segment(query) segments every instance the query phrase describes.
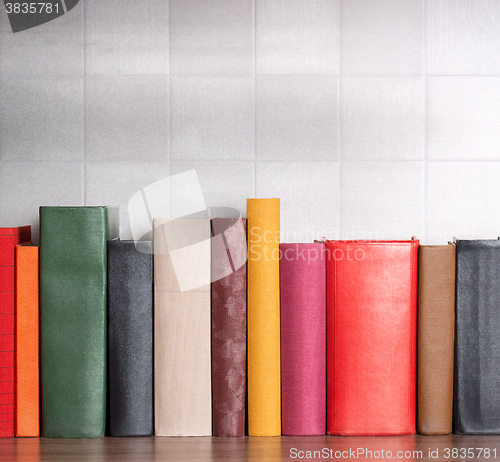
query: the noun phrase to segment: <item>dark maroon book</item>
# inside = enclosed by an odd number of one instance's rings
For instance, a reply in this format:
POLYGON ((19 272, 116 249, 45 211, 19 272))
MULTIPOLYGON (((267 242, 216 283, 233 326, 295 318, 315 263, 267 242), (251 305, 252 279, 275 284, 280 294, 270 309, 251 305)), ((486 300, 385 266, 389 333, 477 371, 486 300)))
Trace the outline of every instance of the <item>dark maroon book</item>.
POLYGON ((245 426, 246 372, 247 264, 246 219, 226 218, 213 218, 212 223, 212 369, 213 417, 213 436, 244 436, 245 426))

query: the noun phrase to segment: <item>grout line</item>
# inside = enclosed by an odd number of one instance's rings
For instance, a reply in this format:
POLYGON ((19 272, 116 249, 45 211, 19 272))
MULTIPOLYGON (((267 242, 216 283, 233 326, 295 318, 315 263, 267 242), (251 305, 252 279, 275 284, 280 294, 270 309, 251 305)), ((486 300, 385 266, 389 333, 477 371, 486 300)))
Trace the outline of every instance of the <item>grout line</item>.
POLYGON ((342 238, 343 228, 343 211, 342 189, 343 157, 342 148, 343 150, 342 135, 342 116, 343 112, 342 97, 343 82, 342 49, 342 0, 340 0, 339 3, 339 67, 338 90, 338 107, 337 111, 338 117, 337 125, 338 135, 338 142, 339 178, 338 196, 339 194, 339 228, 338 230, 339 234, 338 238, 342 238))
POLYGON ((428 122, 428 118, 427 89, 428 85, 427 72, 427 35, 426 31, 427 23, 427 0, 423 0, 423 57, 424 79, 424 92, 423 94, 424 114, 423 146, 424 154, 423 191, 423 237, 423 241, 427 244, 427 235, 428 213, 427 209, 428 205, 427 194, 428 186, 427 182, 428 160, 427 144, 428 122))
POLYGON ((253 51, 254 95, 254 143, 253 176, 253 197, 256 198, 257 167, 257 99, 257 46, 256 42, 257 40, 256 36, 257 30, 257 8, 256 1, 258 0, 252 0, 253 28, 253 51))
POLYGON ((167 162, 169 165, 172 160, 172 104, 172 79, 169 75, 168 80, 168 110, 169 108, 167 124, 168 133, 167 158, 167 162))
POLYGON ((252 3, 253 26, 253 47, 252 51, 253 55, 253 73, 255 77, 257 74, 257 36, 256 38, 257 30, 257 3, 256 5, 257 0, 253 0, 252 3))
POLYGON ((172 33, 171 16, 172 18, 171 9, 172 11, 171 4, 171 0, 168 0, 168 75, 170 76, 172 75, 171 68, 171 58, 172 54, 171 51, 172 33))
POLYGON ((172 18, 171 10, 172 12, 171 4, 171 0, 169 0, 168 3, 168 104, 169 108, 168 121, 168 143, 167 162, 169 170, 169 177, 171 173, 171 168, 170 164, 172 160, 172 79, 171 64, 171 60, 172 52, 171 54, 172 33, 171 16, 172 18))
POLYGON ((342 0, 339 0, 339 52, 339 76, 343 76, 342 55, 342 4, 342 0))
MULTIPOLYGON (((473 79, 477 78, 482 79, 499 79, 500 75, 496 74, 427 74, 423 73, 401 74, 350 74, 346 73, 341 75, 345 78, 365 78, 369 79, 388 78, 420 78, 425 76, 435 78, 460 78, 473 79)), ((164 74, 121 74, 117 75, 111 74, 92 74, 93 77, 115 79, 131 77, 166 77, 170 76, 178 78, 232 78, 251 77, 256 74, 243 73, 227 74, 164 74)), ((0 74, 4 78, 35 78, 58 77, 73 77, 77 74, 32 74, 15 73, 11 74, 0 74)), ((263 73, 258 76, 277 77, 340 77, 341 73, 303 74, 295 74, 263 73)))
POLYGON ((253 164, 253 177, 254 175, 253 182, 253 198, 256 198, 256 179, 257 171, 256 166, 257 168, 257 164, 255 161, 253 164))
POLYGON ((426 77, 427 75, 427 33, 426 29, 427 25, 427 0, 423 0, 423 72, 426 77))
MULTIPOLYGON (((458 78, 465 79, 481 79, 496 80, 500 79, 500 75, 496 74, 427 74, 423 73, 417 74, 342 74, 343 78, 364 79, 393 79, 426 77, 448 79, 458 78)), ((202 79, 211 78, 229 78, 227 79, 246 77, 253 77, 255 74, 173 74, 168 74, 93 74, 92 77, 97 77, 105 79, 116 79, 128 77, 166 77, 170 76, 178 78, 198 78, 202 79)), ((17 73, 15 74, 0 74, 2 78, 10 79, 23 78, 69 77, 79 76, 82 74, 29 74, 17 73)), ((325 73, 321 74, 258 74, 259 76, 268 77, 340 77, 341 73, 325 73)))
MULTIPOLYGON (((322 159, 266 159, 258 160, 257 163, 261 164, 265 163, 269 164, 274 163, 302 164, 307 163, 337 162, 350 163, 382 163, 417 163, 426 162, 429 164, 461 164, 465 163, 470 164, 500 164, 500 158, 490 159, 475 159, 471 158, 457 159, 410 159, 378 158, 374 159, 370 158, 363 159, 357 158, 339 160, 339 159, 326 158, 322 159)), ((174 159, 169 163, 255 163, 254 159, 174 159)), ((133 165, 140 164, 165 164, 165 160, 149 160, 141 159, 139 160, 87 160, 85 164, 129 164, 133 165)), ((4 164, 12 164, 16 163, 21 164, 36 164, 40 163, 55 164, 60 163, 69 164, 73 163, 82 164, 82 160, 7 160, 0 160, 4 164)))
POLYGON ((82 29, 83 37, 83 67, 83 115, 83 165, 82 180, 83 205, 86 205, 87 201, 86 196, 86 170, 87 162, 86 155, 87 151, 86 134, 87 99, 86 84, 87 77, 86 42, 86 13, 85 2, 82 2, 83 26, 83 31, 82 29))

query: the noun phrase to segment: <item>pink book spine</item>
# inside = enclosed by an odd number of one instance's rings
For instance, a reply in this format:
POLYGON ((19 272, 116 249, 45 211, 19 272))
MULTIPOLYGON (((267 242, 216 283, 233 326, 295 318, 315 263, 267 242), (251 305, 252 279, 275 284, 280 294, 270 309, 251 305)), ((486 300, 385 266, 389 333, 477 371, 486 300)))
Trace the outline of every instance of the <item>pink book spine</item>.
POLYGON ((281 365, 282 399, 282 434, 289 436, 324 435, 326 431, 326 278, 325 247, 323 243, 311 244, 281 244, 280 275, 281 307, 281 365))

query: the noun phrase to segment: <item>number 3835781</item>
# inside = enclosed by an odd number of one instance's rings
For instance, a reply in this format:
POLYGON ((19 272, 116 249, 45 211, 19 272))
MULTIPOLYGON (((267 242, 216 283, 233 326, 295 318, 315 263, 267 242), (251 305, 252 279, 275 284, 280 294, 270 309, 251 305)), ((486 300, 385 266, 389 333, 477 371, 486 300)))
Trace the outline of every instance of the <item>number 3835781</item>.
POLYGON ((59 3, 32 2, 30 3, 6 3, 5 6, 8 14, 53 14, 51 13, 59 14, 59 3))

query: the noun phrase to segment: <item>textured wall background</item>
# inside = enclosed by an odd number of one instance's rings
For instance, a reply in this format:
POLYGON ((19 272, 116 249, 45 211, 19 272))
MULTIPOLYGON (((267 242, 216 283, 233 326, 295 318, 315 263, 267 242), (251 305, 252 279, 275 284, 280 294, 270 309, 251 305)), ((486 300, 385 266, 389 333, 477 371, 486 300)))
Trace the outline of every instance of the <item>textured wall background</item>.
POLYGON ((39 205, 122 204, 122 237, 131 238, 125 204, 138 189, 172 174, 196 168, 208 205, 237 207, 245 214, 247 197, 280 197, 284 241, 309 241, 324 235, 331 238, 408 238, 415 234, 425 243, 444 243, 454 235, 464 238, 500 236, 500 0, 82 0, 74 10, 53 22, 13 35, 4 8, 0 5, 0 226, 36 225, 39 205))

